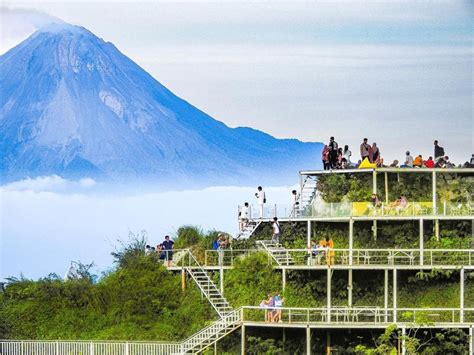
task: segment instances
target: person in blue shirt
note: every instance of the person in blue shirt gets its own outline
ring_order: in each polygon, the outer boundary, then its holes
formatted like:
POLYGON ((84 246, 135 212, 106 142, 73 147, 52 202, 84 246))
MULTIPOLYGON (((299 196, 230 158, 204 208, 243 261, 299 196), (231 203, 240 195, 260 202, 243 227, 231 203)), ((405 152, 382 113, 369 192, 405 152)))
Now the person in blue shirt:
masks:
POLYGON ((165 240, 162 244, 163 250, 165 254, 165 259, 167 263, 167 267, 170 267, 171 265, 173 254, 172 250, 173 248, 174 243, 170 238, 169 236, 165 236, 165 240))

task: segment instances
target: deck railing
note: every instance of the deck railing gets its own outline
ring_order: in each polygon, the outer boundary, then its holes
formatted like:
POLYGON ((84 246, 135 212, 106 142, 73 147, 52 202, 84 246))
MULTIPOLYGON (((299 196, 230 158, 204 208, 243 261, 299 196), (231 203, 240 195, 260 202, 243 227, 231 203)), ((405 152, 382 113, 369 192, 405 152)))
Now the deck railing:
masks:
POLYGON ((382 325, 394 322, 423 325, 448 324, 468 324, 474 322, 474 308, 398 308, 394 310, 393 308, 373 307, 339 307, 304 308, 292 307, 268 308, 253 306, 242 307, 242 322, 257 322, 270 323, 269 311, 274 316, 279 310, 281 322, 277 319, 276 322, 290 324, 308 324, 329 323, 338 325, 345 324, 349 325, 360 324, 369 324, 382 325))
MULTIPOLYGON (((400 205, 395 202, 383 203, 375 205, 369 202, 315 203, 308 206, 297 206, 278 204, 265 204, 263 210, 263 219, 270 219, 274 217, 295 219, 302 218, 336 218, 359 217, 406 217, 435 216, 439 217, 474 216, 474 204, 470 203, 446 202, 439 202, 434 212, 432 202, 424 201, 419 202, 409 202, 400 205)), ((249 211, 250 219, 260 219, 260 210, 258 205, 251 205, 249 211)))
MULTIPOLYGON (((353 265, 357 266, 372 265, 396 265, 401 266, 405 265, 446 266, 474 266, 474 249, 366 249, 285 249, 289 256, 288 260, 292 259, 292 266, 314 266, 331 264, 332 265, 353 265)), ((205 250, 205 266, 233 266, 236 259, 244 257, 259 250, 255 249, 243 250, 244 249, 237 250, 225 249, 220 251, 214 250, 205 250), (218 263, 222 260, 222 264, 218 263)))
POLYGON ((0 355, 61 355, 65 354, 76 355, 140 355, 151 354, 156 355, 181 354, 181 343, 139 342, 77 341, 42 341, 26 340, 18 341, 2 340, 0 343, 0 355))

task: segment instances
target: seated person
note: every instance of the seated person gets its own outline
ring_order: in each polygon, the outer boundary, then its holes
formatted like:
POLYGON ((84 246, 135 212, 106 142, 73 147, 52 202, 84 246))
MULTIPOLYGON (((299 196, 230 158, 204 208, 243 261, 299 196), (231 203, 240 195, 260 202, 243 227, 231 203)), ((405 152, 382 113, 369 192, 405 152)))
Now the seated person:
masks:
POLYGON ((433 159, 431 155, 428 159, 429 160, 424 161, 424 166, 427 168, 434 168, 435 164, 433 159))
POLYGON ((396 203, 395 206, 397 213, 404 209, 408 206, 408 201, 406 197, 402 195, 395 203, 396 203))
POLYGON ((394 160, 389 166, 390 167, 398 167, 399 162, 398 160, 394 160))
POLYGON ((418 155, 414 160, 413 162, 413 166, 416 167, 421 167, 423 166, 423 162, 422 155, 418 155))

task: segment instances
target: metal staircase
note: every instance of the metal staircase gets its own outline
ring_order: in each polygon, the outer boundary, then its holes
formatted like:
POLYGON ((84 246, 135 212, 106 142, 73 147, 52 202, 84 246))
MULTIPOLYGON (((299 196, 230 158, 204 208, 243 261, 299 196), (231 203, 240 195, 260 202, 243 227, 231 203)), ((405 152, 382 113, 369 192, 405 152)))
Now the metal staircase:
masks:
POLYGON ((242 317, 241 308, 239 308, 223 316, 218 320, 189 337, 181 343, 181 353, 197 353, 201 352, 225 336, 237 329, 241 326, 242 317))
POLYGON ((255 232, 262 222, 261 220, 249 220, 249 221, 246 226, 237 236, 237 238, 241 238, 246 239, 250 237, 255 232))
POLYGON ((222 317, 230 313, 233 309, 225 298, 221 293, 207 273, 201 266, 193 255, 189 250, 190 266, 184 268, 189 274, 195 282, 203 294, 208 300, 217 313, 222 317))
POLYGON ((294 260, 291 256, 288 250, 284 248, 279 244, 277 244, 270 240, 261 240, 257 241, 257 245, 263 250, 267 252, 279 266, 286 266, 295 264, 294 260))
POLYGON ((316 195, 317 187, 317 176, 306 176, 302 184, 300 193, 297 197, 300 202, 300 214, 304 215, 305 211, 312 203, 316 195))

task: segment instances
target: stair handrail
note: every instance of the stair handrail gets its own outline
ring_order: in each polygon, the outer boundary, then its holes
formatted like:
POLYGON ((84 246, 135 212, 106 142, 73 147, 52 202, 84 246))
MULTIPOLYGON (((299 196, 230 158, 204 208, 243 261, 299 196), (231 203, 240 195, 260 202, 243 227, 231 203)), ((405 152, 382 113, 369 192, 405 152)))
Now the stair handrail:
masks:
MULTIPOLYGON (((243 308, 240 307, 222 316, 217 320, 188 337, 181 342, 181 347, 183 353, 192 349, 196 346, 196 343, 202 343, 202 341, 210 338, 213 334, 204 338, 206 339, 199 339, 200 336, 215 327, 221 325, 225 326, 217 331, 219 332, 223 329, 227 329, 228 327, 237 325, 236 328, 240 326, 242 321, 242 312, 243 308), (229 321, 229 318, 233 318, 237 316, 238 317, 234 320, 229 321), (192 341, 196 339, 201 341, 196 342, 192 341)), ((212 344, 206 345, 208 346, 212 344)))

